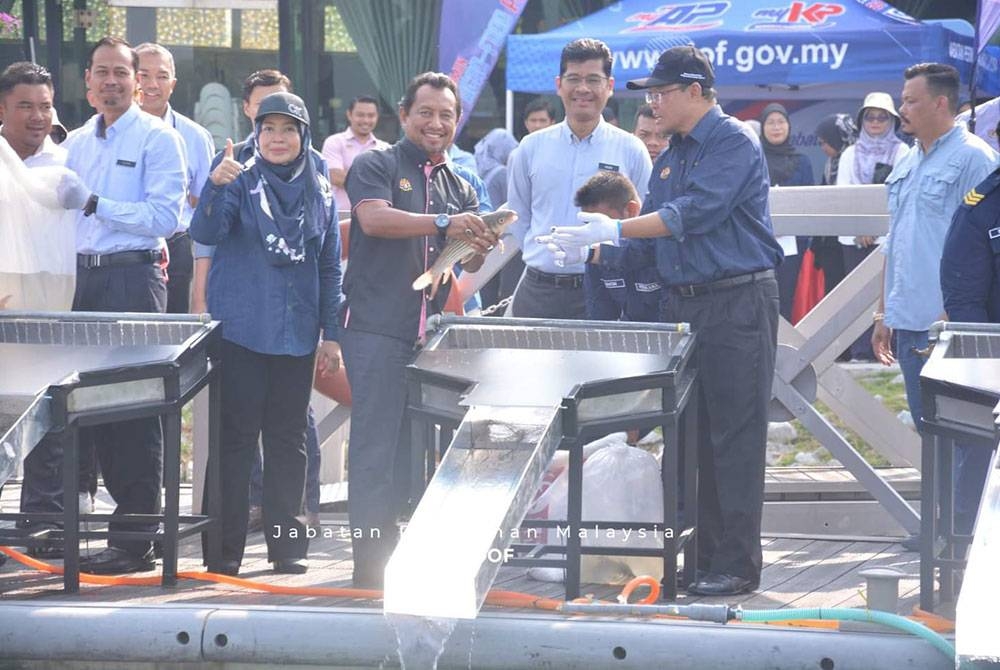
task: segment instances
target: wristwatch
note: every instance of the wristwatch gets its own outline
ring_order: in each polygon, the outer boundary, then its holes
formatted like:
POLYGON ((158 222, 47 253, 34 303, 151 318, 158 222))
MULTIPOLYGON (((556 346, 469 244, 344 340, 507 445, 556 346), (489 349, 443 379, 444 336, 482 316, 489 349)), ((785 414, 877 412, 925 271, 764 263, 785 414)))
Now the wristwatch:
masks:
POLYGON ((98 203, 98 198, 97 194, 91 194, 85 204, 83 211, 84 216, 90 216, 94 214, 96 210, 98 203))
POLYGON ((444 235, 445 234, 450 222, 449 217, 446 213, 440 213, 435 216, 434 223, 440 235, 444 235))

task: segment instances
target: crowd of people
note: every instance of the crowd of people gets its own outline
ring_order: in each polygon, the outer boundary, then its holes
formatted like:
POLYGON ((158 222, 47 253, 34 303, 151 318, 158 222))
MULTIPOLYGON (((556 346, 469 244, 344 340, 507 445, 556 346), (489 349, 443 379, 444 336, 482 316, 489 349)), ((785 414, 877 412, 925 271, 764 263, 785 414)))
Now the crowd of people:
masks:
MULTIPOLYGON (((946 64, 917 64, 903 72, 899 110, 887 92, 870 92, 859 108, 825 117, 814 131, 827 158, 820 185, 887 184, 891 225, 888 237, 774 237, 768 205, 769 188, 817 184, 809 159, 792 142, 791 116, 779 102, 764 105, 755 125, 726 114, 719 104, 713 65, 697 47, 674 47, 663 51, 649 76, 626 83, 645 97, 627 132, 609 103, 615 90, 610 49, 598 39, 580 38, 564 46, 554 87, 566 116, 541 97, 524 108, 522 141, 501 128, 486 133, 470 155, 456 147, 455 136, 463 111, 457 85, 448 75, 427 72, 412 78, 397 109, 403 137, 391 144, 375 136, 381 107, 377 97, 359 96, 346 109, 347 128, 314 147, 309 113, 285 74, 261 69, 246 78, 241 96, 252 133, 216 152, 210 134, 169 105, 177 79, 172 55, 163 46, 102 38, 89 53, 85 78, 94 117, 67 135, 54 118, 52 77, 33 63, 14 63, 0 74, 0 135, 28 167, 63 165, 56 198, 75 217, 77 265, 74 311, 209 313, 222 323, 222 560, 209 570, 239 575, 248 531, 262 525, 274 571, 299 574, 308 570, 308 526, 319 523, 319 445, 309 400, 314 374, 328 376, 345 367, 353 397, 349 449, 349 508, 356 587, 379 588, 411 490, 405 370, 421 347, 427 316, 446 310, 452 283, 433 293, 410 288, 450 242, 465 240, 477 253, 455 272, 475 272, 500 241, 480 216, 505 204, 519 215, 510 231, 522 250, 482 291, 483 306, 509 299, 513 317, 686 322, 697 332, 695 358, 699 374, 698 579, 684 587, 695 595, 734 595, 758 588, 762 564, 760 538, 767 424, 780 316, 790 320, 804 263, 815 263, 831 288, 877 248, 885 257, 884 291, 871 330, 844 355, 901 365, 912 415, 920 428, 919 374, 931 322, 944 317, 986 321, 1000 320, 1000 234, 995 226, 998 154, 956 122, 959 74, 946 64), (337 211, 350 215, 346 270, 337 211)), ((155 418, 81 430, 81 510, 90 510, 100 471, 117 515, 157 513, 162 479, 162 432, 155 418)), ((61 444, 49 436, 25 460, 22 512, 62 511, 61 444)), ((136 528, 112 521, 109 548, 82 561, 82 571, 111 574, 147 570, 154 564, 152 543, 125 539, 117 532, 136 528)), ((962 448, 955 483, 959 528, 970 528, 986 468, 980 451, 962 448)), ((34 552, 57 557, 62 549, 55 542, 34 552)))

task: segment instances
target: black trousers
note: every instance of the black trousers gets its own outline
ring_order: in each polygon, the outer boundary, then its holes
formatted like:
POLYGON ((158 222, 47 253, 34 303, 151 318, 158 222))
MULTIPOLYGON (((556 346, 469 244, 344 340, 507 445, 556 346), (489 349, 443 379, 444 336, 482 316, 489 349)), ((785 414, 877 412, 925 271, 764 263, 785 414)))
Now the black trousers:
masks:
POLYGON ((760 533, 764 491, 765 454, 769 404, 775 364, 779 302, 777 282, 772 278, 687 299, 671 291, 664 305, 665 322, 690 322, 696 337, 695 359, 699 378, 699 416, 698 545, 699 569, 743 577, 758 585, 762 563, 760 533))
MULTIPOLYGON (((20 512, 25 513, 61 513, 63 509, 63 484, 62 480, 63 446, 61 440, 63 433, 46 435, 34 448, 24 460, 23 465, 24 476, 20 496, 20 512)), ((62 523, 17 522, 18 527, 27 528, 43 526, 57 526, 61 527, 62 523)))
POLYGON ((169 257, 167 289, 167 313, 184 314, 189 313, 190 299, 190 287, 192 279, 194 262, 192 241, 187 231, 173 236, 167 240, 169 257))
POLYGON ((405 415, 406 399, 405 367, 415 359, 413 343, 382 335, 344 328, 341 332, 341 344, 352 393, 351 423, 349 447, 349 517, 351 525, 355 580, 379 580, 398 539, 397 518, 407 504, 409 493, 410 427, 405 415))
POLYGON ((254 455, 260 440, 263 447, 263 523, 269 561, 305 558, 308 547, 305 527, 301 520, 306 472, 306 416, 311 390, 315 355, 297 356, 272 355, 255 352, 224 339, 221 348, 222 435, 221 467, 222 475, 222 553, 225 560, 243 561, 249 513, 249 484, 254 455))
MULTIPOLYGON (((116 504, 115 514, 151 514, 160 512, 163 461, 161 428, 159 418, 144 418, 112 424, 83 428, 79 432, 79 448, 81 452, 81 482, 97 476, 91 465, 89 474, 82 472, 90 459, 89 454, 95 454, 103 476, 105 485, 116 504)), ((86 269, 78 268, 73 311, 163 313, 166 302, 166 290, 162 271, 157 265, 146 263, 86 269)), ((143 555, 152 547, 149 541, 126 540, 116 536, 114 531, 155 531, 157 524, 120 524, 112 522, 108 525, 111 532, 109 545, 123 549, 135 555, 143 555)))

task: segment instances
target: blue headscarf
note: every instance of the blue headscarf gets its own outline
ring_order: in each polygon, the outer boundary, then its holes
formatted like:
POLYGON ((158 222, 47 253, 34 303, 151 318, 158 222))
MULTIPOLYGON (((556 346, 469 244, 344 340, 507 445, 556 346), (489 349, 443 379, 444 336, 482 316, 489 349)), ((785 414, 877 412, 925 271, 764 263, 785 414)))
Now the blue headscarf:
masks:
POLYGON ((273 265, 281 266, 304 262, 306 255, 306 244, 321 234, 324 214, 319 195, 316 165, 311 155, 311 132, 308 124, 288 114, 297 123, 301 145, 299 153, 291 162, 281 165, 269 162, 261 154, 259 137, 263 120, 269 114, 258 114, 254 129, 254 161, 249 165, 252 187, 250 192, 256 222, 266 249, 268 261, 273 265))

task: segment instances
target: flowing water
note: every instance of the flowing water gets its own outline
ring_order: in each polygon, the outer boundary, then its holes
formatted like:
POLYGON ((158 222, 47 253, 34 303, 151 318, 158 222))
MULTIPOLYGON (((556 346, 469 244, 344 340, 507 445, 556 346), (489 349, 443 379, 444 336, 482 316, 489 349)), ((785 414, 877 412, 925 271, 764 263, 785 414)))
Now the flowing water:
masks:
POLYGON ((436 670, 438 660, 444 649, 444 645, 454 630, 457 620, 425 617, 400 614, 386 613, 385 616, 395 631, 398 644, 398 653, 401 666, 404 670, 436 670))

